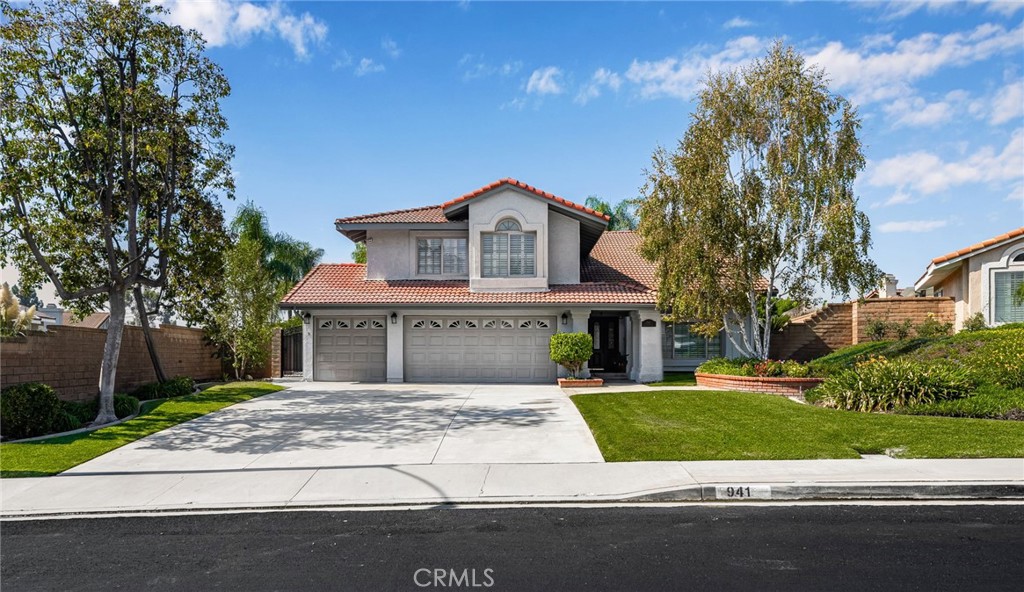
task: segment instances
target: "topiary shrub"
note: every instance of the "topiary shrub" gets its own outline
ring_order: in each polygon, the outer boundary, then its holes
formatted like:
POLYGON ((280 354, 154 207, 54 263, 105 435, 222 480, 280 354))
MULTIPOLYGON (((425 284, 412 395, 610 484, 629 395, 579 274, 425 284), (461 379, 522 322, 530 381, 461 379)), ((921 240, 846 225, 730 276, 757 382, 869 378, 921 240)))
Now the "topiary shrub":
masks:
POLYGON ((0 391, 0 429, 6 439, 17 439, 34 437, 52 433, 54 425, 63 414, 61 402, 53 388, 41 383, 27 383, 8 387, 0 391))
POLYGON ((808 400, 825 407, 864 412, 889 411, 909 406, 965 397, 975 389, 977 382, 964 367, 945 364, 928 364, 905 359, 874 358, 851 369, 834 374, 813 390, 808 400))
POLYGON ((550 340, 550 359, 565 368, 569 373, 571 378, 577 378, 583 365, 588 361, 593 354, 593 338, 589 333, 555 333, 550 340))

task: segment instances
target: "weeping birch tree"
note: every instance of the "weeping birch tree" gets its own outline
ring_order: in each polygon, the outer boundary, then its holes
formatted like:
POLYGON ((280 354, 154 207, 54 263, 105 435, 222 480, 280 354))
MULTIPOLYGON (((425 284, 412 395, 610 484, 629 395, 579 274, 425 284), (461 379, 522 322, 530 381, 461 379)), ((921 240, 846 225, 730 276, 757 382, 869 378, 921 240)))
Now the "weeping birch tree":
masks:
POLYGON ((869 256, 870 225, 853 192, 854 179, 866 164, 858 134, 861 124, 855 108, 843 97, 830 92, 825 71, 807 64, 798 52, 777 42, 765 57, 737 70, 708 74, 686 132, 675 151, 656 150, 639 206, 641 253, 656 264, 659 281, 658 304, 672 321, 698 321, 698 330, 710 336, 725 328, 730 341, 744 355, 765 359, 769 355, 773 301, 783 296, 802 304, 810 303, 820 290, 845 295, 875 286, 881 274, 869 256))
POLYGON ((223 216, 217 197, 231 195, 233 187, 229 164, 233 149, 221 139, 227 127, 218 104, 230 91, 220 68, 204 56, 204 43, 199 34, 159 21, 160 8, 140 0, 106 2, 83 0, 54 0, 24 6, 1 2, 0 54, 0 259, 17 265, 27 286, 49 280, 66 306, 81 315, 108 306, 110 314, 99 379, 99 424, 114 420, 113 393, 127 307, 133 298, 141 311, 143 330, 148 329, 143 290, 172 290, 178 297, 187 296, 190 271, 208 267, 195 261, 218 255, 224 241, 223 216))

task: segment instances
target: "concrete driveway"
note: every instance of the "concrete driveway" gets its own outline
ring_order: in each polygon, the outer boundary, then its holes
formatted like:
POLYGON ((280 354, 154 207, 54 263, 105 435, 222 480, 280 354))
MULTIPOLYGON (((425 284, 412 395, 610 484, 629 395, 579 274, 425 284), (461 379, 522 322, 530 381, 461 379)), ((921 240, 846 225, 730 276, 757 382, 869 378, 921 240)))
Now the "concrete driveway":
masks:
POLYGON ((236 405, 149 436, 72 469, 68 473, 130 472, 374 466, 405 464, 554 463, 604 462, 588 427, 568 397, 555 385, 444 385, 321 383, 292 383, 288 389, 236 405))

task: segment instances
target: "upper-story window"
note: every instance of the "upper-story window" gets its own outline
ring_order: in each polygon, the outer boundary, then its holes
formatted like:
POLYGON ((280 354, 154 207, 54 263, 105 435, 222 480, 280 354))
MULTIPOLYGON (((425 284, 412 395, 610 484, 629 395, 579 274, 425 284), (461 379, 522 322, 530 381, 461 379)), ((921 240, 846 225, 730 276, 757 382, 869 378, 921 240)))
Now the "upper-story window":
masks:
POLYGON ((481 238, 482 263, 481 270, 483 277, 519 277, 536 275, 536 234, 523 232, 520 224, 515 219, 507 218, 498 222, 494 232, 482 233, 481 238))
POLYGON ((467 275, 468 261, 467 238, 419 238, 417 242, 417 272, 421 275, 467 275))
POLYGON ((998 324, 1020 322, 1024 322, 1024 301, 1018 298, 1024 284, 1024 251, 1010 258, 1008 267, 994 272, 994 306, 993 323, 998 324))

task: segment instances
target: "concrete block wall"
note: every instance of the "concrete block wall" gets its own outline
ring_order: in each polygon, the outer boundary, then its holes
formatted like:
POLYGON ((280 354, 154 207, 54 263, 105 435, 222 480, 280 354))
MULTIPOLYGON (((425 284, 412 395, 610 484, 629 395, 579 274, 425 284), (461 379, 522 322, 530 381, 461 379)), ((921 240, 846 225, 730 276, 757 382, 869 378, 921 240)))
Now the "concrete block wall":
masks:
POLYGON ((928 318, 929 314, 933 314, 940 323, 953 323, 955 319, 955 307, 953 298, 943 297, 921 297, 915 298, 870 299, 854 303, 853 323, 856 330, 853 334, 852 343, 861 343, 869 340, 866 331, 867 324, 874 319, 881 319, 891 322, 903 322, 908 319, 913 326, 917 326, 928 318))
MULTIPOLYGON (((0 343, 0 387, 30 382, 42 382, 54 387, 62 399, 76 401, 90 400, 97 395, 101 358, 106 334, 105 330, 62 325, 50 327, 48 332, 33 332, 23 337, 0 343)), ((216 355, 216 349, 206 342, 200 329, 169 326, 153 330, 155 342, 167 377, 190 376, 197 380, 219 379, 222 375, 221 362, 216 355)), ((116 391, 129 392, 142 385, 156 380, 141 329, 137 327, 127 326, 124 333, 116 377, 116 391)))

